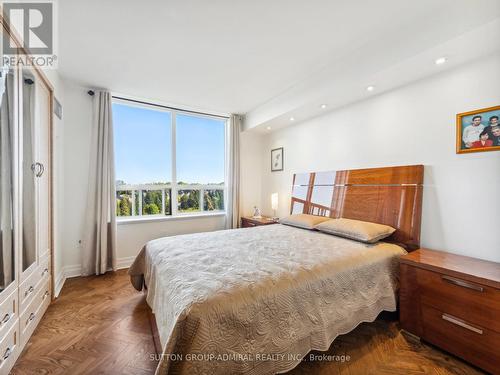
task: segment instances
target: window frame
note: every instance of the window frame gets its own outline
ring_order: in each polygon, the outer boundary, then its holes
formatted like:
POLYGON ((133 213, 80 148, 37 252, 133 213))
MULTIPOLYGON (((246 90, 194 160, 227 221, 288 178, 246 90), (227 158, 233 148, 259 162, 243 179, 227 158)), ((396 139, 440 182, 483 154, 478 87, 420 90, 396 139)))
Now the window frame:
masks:
MULTIPOLYGON (((170 189, 170 206, 171 214, 167 216, 164 212, 164 201, 161 214, 144 215, 139 211, 139 215, 135 215, 135 211, 132 207, 132 215, 128 216, 119 216, 115 214, 117 223, 130 223, 181 219, 201 217, 219 216, 226 215, 227 211, 228 183, 228 176, 227 172, 228 160, 228 141, 229 117, 213 114, 209 114, 152 103, 120 97, 112 96, 112 104, 117 104, 169 113, 171 117, 171 168, 172 172, 170 184, 158 185, 159 189, 155 189, 153 185, 143 189, 130 190, 132 186, 141 187, 145 184, 135 184, 115 185, 115 197, 117 191, 134 191, 138 194, 145 190, 163 190, 170 189), (223 185, 204 184, 186 184, 178 185, 177 180, 177 162, 176 158, 177 150, 176 144, 177 116, 178 114, 224 121, 224 181, 223 185), (178 190, 200 190, 200 195, 199 204, 200 210, 192 212, 178 212, 178 190), (204 190, 223 190, 224 202, 224 210, 203 211, 204 190)), ((139 199, 142 200, 142 194, 139 199)))

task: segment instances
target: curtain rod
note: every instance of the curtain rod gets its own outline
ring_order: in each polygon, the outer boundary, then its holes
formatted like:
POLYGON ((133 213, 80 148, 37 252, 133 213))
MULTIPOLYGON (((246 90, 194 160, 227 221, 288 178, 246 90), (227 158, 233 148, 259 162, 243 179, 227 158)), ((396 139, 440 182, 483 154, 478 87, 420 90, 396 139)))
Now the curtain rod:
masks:
MULTIPOLYGON (((117 99, 131 102, 139 104, 143 104, 161 108, 179 111, 189 113, 203 115, 213 117, 221 118, 225 119, 229 119, 229 117, 227 116, 217 115, 209 113, 191 110, 188 110, 180 108, 162 105, 143 101, 117 96, 112 96, 113 99, 117 99)), ((90 96, 94 96, 95 94, 94 90, 89 90, 88 93, 90 96)))

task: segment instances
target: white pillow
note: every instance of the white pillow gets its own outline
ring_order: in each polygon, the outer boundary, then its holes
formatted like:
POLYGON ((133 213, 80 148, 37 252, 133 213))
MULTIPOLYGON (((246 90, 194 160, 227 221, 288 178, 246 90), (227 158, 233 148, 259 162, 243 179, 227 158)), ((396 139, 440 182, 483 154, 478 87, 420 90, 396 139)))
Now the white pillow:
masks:
POLYGON ((331 219, 327 217, 305 214, 294 214, 281 219, 280 219, 279 223, 283 224, 302 228, 307 229, 314 229, 316 225, 322 222, 330 220, 331 219))
POLYGON ((320 223, 315 226, 315 229, 327 233, 367 243, 374 243, 393 234, 395 229, 387 225, 357 220, 342 218, 337 219, 333 219, 320 223))

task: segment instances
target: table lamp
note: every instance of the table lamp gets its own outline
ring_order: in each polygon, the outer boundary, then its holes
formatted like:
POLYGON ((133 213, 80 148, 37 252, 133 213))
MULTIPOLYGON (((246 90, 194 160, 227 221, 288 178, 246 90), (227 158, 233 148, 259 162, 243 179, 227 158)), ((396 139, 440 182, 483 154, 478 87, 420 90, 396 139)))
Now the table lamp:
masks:
POLYGON ((279 218, 276 216, 276 212, 278 208, 278 193, 272 193, 271 196, 271 206, 273 210, 274 213, 273 220, 277 220, 279 218))

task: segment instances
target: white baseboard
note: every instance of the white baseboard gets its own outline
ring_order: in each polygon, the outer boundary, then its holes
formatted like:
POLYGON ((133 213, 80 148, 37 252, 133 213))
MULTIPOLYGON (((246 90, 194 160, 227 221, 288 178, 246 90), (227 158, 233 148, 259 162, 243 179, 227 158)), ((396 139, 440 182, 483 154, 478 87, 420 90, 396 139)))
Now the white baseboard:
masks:
MULTIPOLYGON (((82 276, 82 269, 81 264, 77 264, 73 265, 68 265, 63 267, 59 273, 56 278, 54 289, 55 297, 58 297, 62 289, 66 279, 76 277, 82 276)), ((129 268, 137 256, 131 256, 129 257, 117 258, 117 269, 122 269, 129 268)))
POLYGON ((132 264, 136 257, 137 256, 131 256, 129 257, 118 258, 117 261, 117 269, 120 269, 129 268, 132 264))
POLYGON ((63 267, 63 271, 65 275, 65 278, 77 277, 82 275, 81 265, 79 264, 75 265, 68 265, 63 267))

